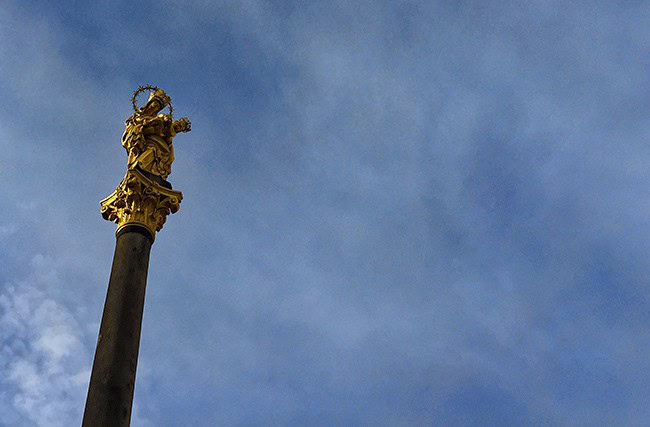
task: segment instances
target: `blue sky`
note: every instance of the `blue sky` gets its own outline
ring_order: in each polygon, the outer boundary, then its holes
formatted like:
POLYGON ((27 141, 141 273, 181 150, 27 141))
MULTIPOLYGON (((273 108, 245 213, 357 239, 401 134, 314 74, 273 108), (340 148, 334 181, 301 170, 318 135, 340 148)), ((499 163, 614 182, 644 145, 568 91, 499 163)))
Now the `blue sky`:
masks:
POLYGON ((185 193, 180 211, 168 219, 152 250, 134 407, 133 426, 222 425, 643 425, 650 416, 650 253, 648 25, 648 2, 407 2, 168 2, 9 2, 0 7, 0 425, 79 425, 114 248, 114 225, 101 219, 98 202, 118 185, 127 163, 120 141, 132 91, 140 84, 156 84, 171 94, 177 115, 192 119, 193 132, 177 136, 171 183, 185 193))

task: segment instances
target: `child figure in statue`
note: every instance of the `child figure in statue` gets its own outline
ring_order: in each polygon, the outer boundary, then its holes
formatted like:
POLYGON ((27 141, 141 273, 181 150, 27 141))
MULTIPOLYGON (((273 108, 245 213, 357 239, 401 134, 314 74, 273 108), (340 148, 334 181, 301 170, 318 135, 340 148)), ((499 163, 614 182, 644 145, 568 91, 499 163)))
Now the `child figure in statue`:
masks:
POLYGON ((134 107, 135 111, 125 122, 126 127, 122 139, 122 144, 128 154, 128 170, 136 169, 157 181, 152 175, 160 178, 164 185, 168 186, 166 179, 171 172, 171 165, 174 160, 174 152, 172 141, 178 132, 190 132, 192 123, 185 117, 174 121, 171 114, 158 114, 164 107, 170 104, 171 99, 161 88, 151 92, 147 103, 141 108, 134 107))

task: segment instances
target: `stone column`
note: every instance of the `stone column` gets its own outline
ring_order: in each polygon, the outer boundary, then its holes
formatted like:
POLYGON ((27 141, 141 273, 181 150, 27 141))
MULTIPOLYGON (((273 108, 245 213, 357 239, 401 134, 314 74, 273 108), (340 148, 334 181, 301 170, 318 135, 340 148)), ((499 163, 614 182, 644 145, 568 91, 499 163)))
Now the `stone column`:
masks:
POLYGON ((168 188, 169 184, 159 179, 151 179, 138 169, 129 171, 114 192, 101 202, 101 211, 104 218, 118 223, 116 246, 105 304, 102 318, 83 420, 83 427, 114 427, 129 426, 133 397, 150 251, 157 231, 161 229, 168 214, 176 212, 179 208, 183 193, 168 188), (166 183, 165 188, 160 183, 166 183))
POLYGON ((83 420, 83 426, 129 426, 133 398, 148 267, 152 238, 148 230, 139 226, 128 226, 121 229, 117 236, 117 241, 97 345, 83 420))

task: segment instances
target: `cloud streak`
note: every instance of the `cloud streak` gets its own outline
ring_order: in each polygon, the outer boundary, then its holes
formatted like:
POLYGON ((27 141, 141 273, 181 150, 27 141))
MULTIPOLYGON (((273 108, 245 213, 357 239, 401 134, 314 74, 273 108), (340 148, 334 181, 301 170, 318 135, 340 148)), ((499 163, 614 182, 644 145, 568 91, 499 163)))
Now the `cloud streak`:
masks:
POLYGON ((89 376, 86 349, 83 344, 83 329, 74 315, 40 289, 61 284, 51 260, 37 254, 30 262, 34 272, 22 281, 4 284, 0 299, 0 323, 2 350, 0 361, 3 409, 3 424, 65 425, 79 421, 82 410, 78 402, 83 399, 89 376))

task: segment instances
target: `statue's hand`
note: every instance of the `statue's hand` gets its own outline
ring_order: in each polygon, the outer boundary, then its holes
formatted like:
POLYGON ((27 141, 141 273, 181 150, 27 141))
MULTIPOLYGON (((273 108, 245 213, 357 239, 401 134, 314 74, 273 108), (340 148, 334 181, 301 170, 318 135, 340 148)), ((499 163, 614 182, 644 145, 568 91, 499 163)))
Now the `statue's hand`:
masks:
POLYGON ((190 120, 186 117, 182 117, 182 118, 173 122, 173 126, 176 133, 183 132, 187 132, 191 131, 191 124, 190 120))

